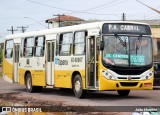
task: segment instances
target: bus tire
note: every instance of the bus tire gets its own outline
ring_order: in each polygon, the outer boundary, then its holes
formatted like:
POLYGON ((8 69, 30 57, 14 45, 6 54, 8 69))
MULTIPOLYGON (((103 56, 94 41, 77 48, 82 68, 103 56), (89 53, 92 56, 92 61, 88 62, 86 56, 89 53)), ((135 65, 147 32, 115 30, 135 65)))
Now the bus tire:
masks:
POLYGON ((25 83, 27 91, 27 92, 32 93, 36 92, 37 89, 36 86, 32 86, 32 81, 31 74, 29 73, 27 73, 25 83))
POLYGON ((78 74, 74 77, 73 84, 73 89, 75 96, 75 97, 80 99, 85 97, 86 95, 86 90, 83 90, 82 80, 80 75, 78 74))
POLYGON ((130 90, 117 90, 118 94, 121 96, 128 96, 130 92, 130 90))

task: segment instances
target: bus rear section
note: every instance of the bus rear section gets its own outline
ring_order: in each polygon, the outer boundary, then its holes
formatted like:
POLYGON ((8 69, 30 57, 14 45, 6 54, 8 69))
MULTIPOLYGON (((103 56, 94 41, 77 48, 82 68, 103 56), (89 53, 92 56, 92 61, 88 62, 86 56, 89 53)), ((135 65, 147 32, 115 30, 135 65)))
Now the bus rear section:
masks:
POLYGON ((5 48, 4 50, 3 63, 3 78, 7 81, 11 83, 18 83, 19 81, 19 73, 18 75, 19 71, 18 73, 19 69, 18 71, 19 61, 19 56, 20 40, 22 39, 14 39, 16 40, 11 39, 7 39, 4 44, 5 48))

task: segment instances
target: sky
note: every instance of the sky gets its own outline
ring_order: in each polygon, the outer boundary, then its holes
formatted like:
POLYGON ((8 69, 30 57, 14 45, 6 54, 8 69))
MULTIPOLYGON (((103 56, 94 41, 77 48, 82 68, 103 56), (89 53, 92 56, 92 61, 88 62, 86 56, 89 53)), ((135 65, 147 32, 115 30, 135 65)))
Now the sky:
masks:
MULTIPOLYGON (((0 0, 0 41, 1 43, 4 39, 6 35, 11 34, 11 31, 6 31, 10 29, 12 25, 16 30, 18 26, 19 27, 23 26, 28 27, 26 31, 32 31, 46 29, 47 23, 46 25, 45 20, 56 17, 52 15, 61 14, 69 15, 81 18, 85 20, 97 19, 102 20, 121 20, 122 18, 122 14, 125 13, 126 15, 126 20, 156 20, 156 19, 160 20, 160 14, 159 14, 152 10, 141 4, 136 0, 0 0)), ((159 10, 160 10, 160 0, 138 0, 146 4, 159 10)), ((21 33, 20 29, 14 33, 21 33)))

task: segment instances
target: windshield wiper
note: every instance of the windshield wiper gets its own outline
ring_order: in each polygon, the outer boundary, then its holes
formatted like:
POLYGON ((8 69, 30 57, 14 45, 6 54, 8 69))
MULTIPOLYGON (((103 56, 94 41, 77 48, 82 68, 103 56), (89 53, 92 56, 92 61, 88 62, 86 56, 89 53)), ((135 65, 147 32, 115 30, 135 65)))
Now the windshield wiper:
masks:
POLYGON ((117 35, 115 35, 116 39, 117 37, 118 39, 124 48, 125 46, 126 48, 126 37, 124 42, 122 39, 122 38, 117 35))

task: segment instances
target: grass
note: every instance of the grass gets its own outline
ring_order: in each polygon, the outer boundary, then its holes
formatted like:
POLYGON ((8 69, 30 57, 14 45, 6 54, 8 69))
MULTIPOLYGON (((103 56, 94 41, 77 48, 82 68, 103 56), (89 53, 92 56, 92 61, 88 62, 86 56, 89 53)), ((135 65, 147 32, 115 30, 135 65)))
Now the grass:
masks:
POLYGON ((0 64, 0 67, 2 67, 2 64, 0 64))
POLYGON ((2 77, 2 72, 0 72, 0 77, 2 77))

